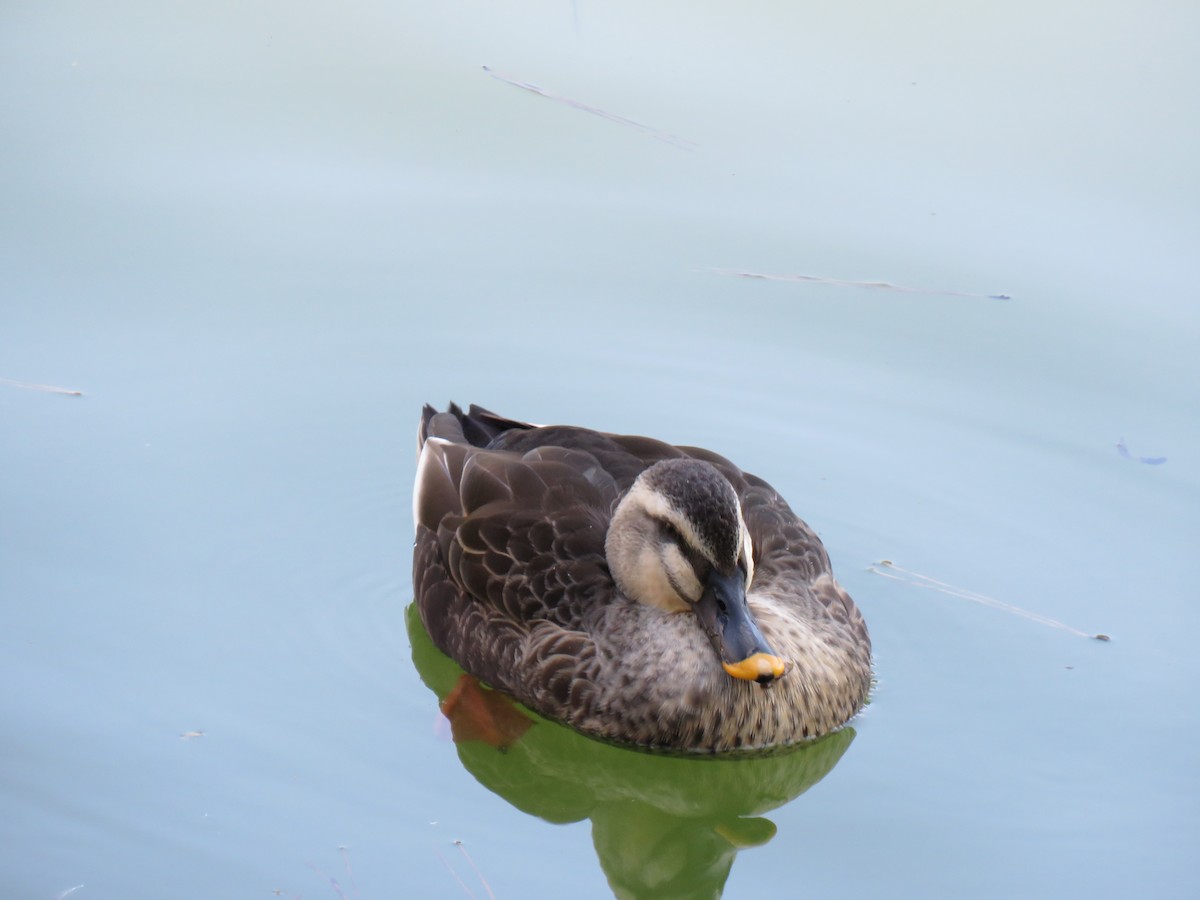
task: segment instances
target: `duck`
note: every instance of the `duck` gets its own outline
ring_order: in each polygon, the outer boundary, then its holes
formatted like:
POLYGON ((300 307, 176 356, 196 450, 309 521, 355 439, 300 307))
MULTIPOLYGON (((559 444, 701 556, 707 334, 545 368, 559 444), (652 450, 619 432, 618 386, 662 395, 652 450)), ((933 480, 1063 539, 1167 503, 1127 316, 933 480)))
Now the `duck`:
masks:
POLYGON ((602 741, 652 750, 707 754, 769 751, 804 744, 842 728, 866 705, 873 678, 870 637, 862 613, 832 574, 829 556, 816 533, 797 516, 774 488, 711 450, 566 425, 539 426, 501 416, 479 406, 450 404, 444 412, 425 404, 420 418, 413 504, 414 525, 413 588, 418 615, 435 646, 470 675, 540 715, 602 741))

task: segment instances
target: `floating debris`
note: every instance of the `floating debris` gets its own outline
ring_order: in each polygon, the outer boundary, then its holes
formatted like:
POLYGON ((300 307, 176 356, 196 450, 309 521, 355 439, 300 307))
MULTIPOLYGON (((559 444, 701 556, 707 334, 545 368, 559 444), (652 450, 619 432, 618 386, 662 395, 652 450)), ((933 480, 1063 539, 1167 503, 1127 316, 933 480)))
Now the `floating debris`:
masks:
MULTIPOLYGON (((337 878, 327 873, 311 862, 307 866, 321 878, 327 881, 339 900, 350 900, 337 878)), ((357 899, 360 895, 350 863, 348 848, 344 845, 339 845, 337 849, 341 857, 345 872, 348 878, 353 897, 357 899)), ((277 890, 273 892, 278 896, 282 892, 277 890)))
POLYGON ((82 391, 50 385, 31 383, 5 378, 0 378, 0 384, 18 388, 74 396, 84 396, 82 391))
MULTIPOLYGON (((456 839, 452 842, 459 850, 472 870, 478 878, 490 900, 496 900, 495 895, 489 884, 472 860, 461 840, 456 839)), ((469 897, 475 900, 476 896, 453 866, 439 850, 435 849, 435 854, 469 897)))
POLYGON ((459 850, 472 870, 479 879, 491 900, 495 900, 495 895, 486 879, 476 866, 461 840, 456 839, 452 842, 459 850))
POLYGON ((472 900, 476 900, 475 895, 467 886, 461 877, 451 864, 439 850, 435 849, 434 853, 447 869, 461 887, 468 897, 472 898, 472 900))
POLYGON ((717 268, 710 268, 706 270, 719 275, 762 280, 805 282, 844 287, 853 287, 868 288, 906 293, 1010 301, 1012 296, 1005 294, 986 294, 908 287, 885 282, 845 280, 804 274, 776 274, 752 272, 737 269, 717 268))
POLYGON ((933 590, 1013 614, 1045 625, 1063 630, 1078 636, 1103 641, 1111 641, 1110 635, 1105 634, 1094 634, 1082 631, 1059 621, 1035 612, 1029 611, 978 593, 966 590, 902 568, 885 559, 868 567, 868 571, 909 585, 933 590), (882 567, 892 571, 881 571, 882 567), (901 573, 897 575, 890 572, 901 573))
POLYGON ((1145 464, 1155 466, 1163 464, 1167 461, 1167 457, 1159 457, 1133 456, 1128 449, 1122 437, 1116 444, 1118 455, 1125 459, 1139 462, 1145 464))
POLYGON ((310 863, 308 867, 320 877, 327 880, 332 889, 340 900, 349 900, 337 879, 333 876, 326 873, 315 865, 310 863))
POLYGON ((498 80, 546 98, 598 116, 612 122, 629 127, 682 149, 693 150, 697 147, 695 143, 663 131, 655 129, 619 115, 607 111, 548 91, 532 83, 521 81, 501 75, 485 65, 483 71, 498 80))

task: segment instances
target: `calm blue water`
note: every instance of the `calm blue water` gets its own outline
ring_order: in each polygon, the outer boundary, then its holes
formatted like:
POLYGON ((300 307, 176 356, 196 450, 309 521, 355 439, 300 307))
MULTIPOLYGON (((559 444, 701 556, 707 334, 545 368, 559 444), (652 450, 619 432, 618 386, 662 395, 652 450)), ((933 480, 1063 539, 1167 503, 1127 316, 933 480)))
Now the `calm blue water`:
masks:
POLYGON ((360 4, 304 11, 286 4, 12 3, 0 15, 0 894, 23 898, 214 897, 529 897, 690 896, 943 897, 1196 896, 1199 813, 1195 558, 1200 536, 1200 324, 1193 263, 1200 236, 1198 12, 1187 5, 845 5, 824 11, 780 5, 360 4), (414 431, 420 404, 456 399, 538 422, 569 422, 710 447, 771 481, 819 532, 873 630, 879 687, 851 733, 781 763, 670 762, 600 747, 543 724, 510 755, 450 741, 434 697, 455 675, 408 630, 414 431), (1103 643, 870 571, 880 561, 1113 638, 1103 643), (720 269, 826 281, 746 279, 720 269))

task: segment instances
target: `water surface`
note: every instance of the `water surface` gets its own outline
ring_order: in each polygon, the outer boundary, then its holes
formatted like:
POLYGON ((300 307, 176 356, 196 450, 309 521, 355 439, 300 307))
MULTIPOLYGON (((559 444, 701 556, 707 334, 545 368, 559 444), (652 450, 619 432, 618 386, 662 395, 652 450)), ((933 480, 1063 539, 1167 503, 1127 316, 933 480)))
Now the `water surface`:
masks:
POLYGON ((277 3, 185 5, 10 4, 3 15, 0 385, 0 886, 7 897, 207 897, 574 896, 646 895, 654 873, 688 872, 681 891, 826 896, 1194 896, 1200 888, 1190 857, 1200 837, 1193 560, 1200 532, 1200 371, 1193 257, 1199 239, 1197 13, 1184 5, 846 5, 829 11, 781 5, 374 4, 301 11, 277 3), (540 785, 501 791, 496 773, 572 772, 595 748, 538 724, 525 770, 447 737, 407 628, 414 434, 420 404, 453 399, 539 422, 569 422, 709 447, 771 481, 819 532, 873 631, 879 682, 870 707, 835 744, 783 766, 773 801, 738 810, 687 791, 646 799, 643 772, 679 787, 661 762, 619 751, 592 792, 532 805, 540 785), (871 572, 880 560, 1114 639, 1103 643, 871 572), (757 280, 718 270, 825 280, 757 280))

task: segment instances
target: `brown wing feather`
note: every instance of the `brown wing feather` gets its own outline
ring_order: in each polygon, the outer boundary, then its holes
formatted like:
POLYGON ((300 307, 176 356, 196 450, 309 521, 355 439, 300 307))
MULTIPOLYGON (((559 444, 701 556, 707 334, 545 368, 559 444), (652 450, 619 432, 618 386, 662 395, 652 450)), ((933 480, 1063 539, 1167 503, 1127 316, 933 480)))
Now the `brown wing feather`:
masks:
MULTIPOLYGON (((579 700, 593 690, 585 684, 573 685, 595 651, 589 638, 578 626, 590 603, 611 593, 613 585, 604 554, 604 541, 617 489, 614 481, 588 452, 543 446, 525 453, 434 442, 425 449, 434 456, 420 466, 414 582, 421 616, 434 643, 474 674, 545 710, 579 700)), ((433 425, 443 436, 447 433, 434 416, 433 425)))

